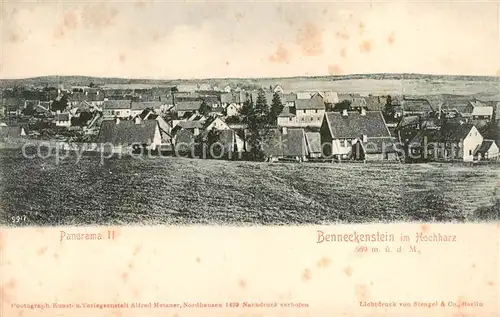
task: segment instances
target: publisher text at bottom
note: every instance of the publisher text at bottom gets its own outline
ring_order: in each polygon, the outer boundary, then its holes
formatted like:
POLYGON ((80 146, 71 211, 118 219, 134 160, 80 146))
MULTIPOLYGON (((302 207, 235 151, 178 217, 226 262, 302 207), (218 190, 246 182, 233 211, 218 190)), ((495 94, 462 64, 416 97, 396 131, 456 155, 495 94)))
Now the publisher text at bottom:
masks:
POLYGON ((405 302, 383 301, 363 301, 359 303, 360 307, 366 307, 371 308, 375 307, 388 308, 392 307, 413 308, 435 308, 442 307, 440 308, 449 307, 461 308, 464 307, 483 307, 483 303, 479 301, 441 301, 425 302, 421 301, 405 302))
POLYGON ((186 308, 190 309, 211 308, 308 308, 310 304, 297 302, 275 302, 253 301, 233 301, 231 302, 188 302, 176 303, 154 302, 133 302, 111 303, 91 303, 87 302, 77 303, 12 303, 10 308, 39 310, 50 309, 134 309, 173 309, 186 308))

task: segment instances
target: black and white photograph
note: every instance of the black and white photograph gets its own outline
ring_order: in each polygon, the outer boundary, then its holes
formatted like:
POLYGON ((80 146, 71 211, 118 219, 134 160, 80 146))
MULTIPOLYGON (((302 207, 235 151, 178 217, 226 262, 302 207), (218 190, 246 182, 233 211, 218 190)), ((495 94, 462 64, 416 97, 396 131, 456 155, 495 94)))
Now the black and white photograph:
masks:
POLYGON ((107 225, 145 225, 271 226, 422 222, 463 223, 500 221, 500 5, 494 2, 248 2, 226 1, 1 1, 0 126, 0 222, 2 226, 35 227, 107 225))

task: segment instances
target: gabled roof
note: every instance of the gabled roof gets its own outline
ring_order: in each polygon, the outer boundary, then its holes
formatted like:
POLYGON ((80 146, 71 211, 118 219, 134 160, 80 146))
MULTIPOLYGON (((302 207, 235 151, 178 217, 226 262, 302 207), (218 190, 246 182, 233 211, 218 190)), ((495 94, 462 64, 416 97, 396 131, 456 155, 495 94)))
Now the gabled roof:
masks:
POLYGON ((103 109, 109 110, 114 109, 130 109, 131 107, 131 100, 107 100, 103 102, 103 109))
POLYGON ((295 106, 296 110, 325 110, 325 104, 323 100, 323 98, 319 97, 320 98, 302 99, 297 99, 295 102, 295 106))
POLYGON ((132 102, 131 105, 131 109, 134 110, 143 110, 147 108, 156 109, 160 109, 163 104, 162 102, 156 101, 148 101, 146 102, 143 101, 139 102, 132 102))
POLYGON ((484 154, 488 152, 493 145, 496 145, 494 140, 483 140, 482 144, 478 146, 474 152, 474 155, 480 154, 484 154))
POLYGON ((366 105, 366 100, 362 97, 355 97, 351 102, 351 107, 354 108, 366 108, 367 104, 366 105))
POLYGON ((366 115, 362 115, 358 112, 348 112, 348 116, 342 116, 342 113, 336 112, 330 112, 326 113, 324 119, 327 123, 333 138, 337 138, 354 139, 359 138, 364 135, 368 137, 390 137, 390 134, 380 111, 366 111, 366 115))
POLYGON ((199 109, 202 102, 201 100, 191 100, 189 101, 176 101, 175 104, 175 109, 178 111, 194 111, 199 109))
POLYGON ((138 124, 133 121, 121 121, 117 124, 115 120, 104 120, 101 125, 97 140, 97 143, 110 143, 115 145, 136 144, 149 144, 153 141, 158 124, 156 120, 145 120, 138 124))
POLYGON ((294 129, 287 129, 287 133, 284 134, 278 130, 271 130, 266 140, 263 147, 264 153, 268 155, 279 156, 304 156, 308 155, 308 151, 304 129, 292 128, 294 129))
POLYGON ((401 105, 403 109, 405 112, 409 112, 426 113, 434 111, 430 103, 427 99, 419 98, 417 99, 404 99, 401 101, 401 105))
POLYGON ((178 127, 186 129, 193 129, 197 128, 202 129, 204 126, 204 122, 200 121, 179 121, 176 127, 178 127))
POLYGON ((434 142, 459 142, 466 138, 474 126, 471 124, 462 123, 458 123, 452 122, 454 123, 447 123, 441 126, 441 128, 428 136, 429 141, 434 142))
POLYGON ((387 97, 383 96, 367 96, 366 98, 365 96, 366 105, 366 109, 372 111, 380 111, 384 110, 387 101, 387 97))

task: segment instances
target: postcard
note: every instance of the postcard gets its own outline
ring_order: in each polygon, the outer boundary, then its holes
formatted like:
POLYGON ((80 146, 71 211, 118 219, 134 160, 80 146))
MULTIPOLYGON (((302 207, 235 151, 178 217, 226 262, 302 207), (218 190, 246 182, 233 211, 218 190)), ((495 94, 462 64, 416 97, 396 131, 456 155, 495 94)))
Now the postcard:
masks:
POLYGON ((123 0, 119 1, 17 1, 1 0, 0 119, 0 317, 143 317, 212 317, 365 316, 386 317, 500 317, 500 1, 338 1, 308 2, 123 0))

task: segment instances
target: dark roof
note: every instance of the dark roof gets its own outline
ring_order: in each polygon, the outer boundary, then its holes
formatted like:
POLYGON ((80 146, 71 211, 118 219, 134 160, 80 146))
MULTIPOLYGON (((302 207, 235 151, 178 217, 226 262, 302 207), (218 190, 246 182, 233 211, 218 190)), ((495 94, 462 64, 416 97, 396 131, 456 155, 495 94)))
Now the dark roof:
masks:
POLYGON ((103 102, 103 109, 130 109, 131 107, 131 100, 107 100, 103 102))
POLYGON ((442 125, 440 129, 430 135, 429 136, 429 141, 434 142, 459 142, 467 137, 473 126, 472 124, 450 123, 442 125))
POLYGON ((309 152, 310 153, 321 153, 321 136, 319 132, 307 132, 306 135, 306 139, 309 152))
POLYGON ((202 121, 198 121, 179 121, 177 125, 175 125, 185 129, 193 129, 198 128, 202 129, 204 127, 204 123, 202 121))
POLYGON ((175 134, 174 141, 177 147, 181 147, 177 149, 180 150, 187 150, 187 148, 182 148, 182 143, 186 144, 190 144, 194 143, 195 139, 194 134, 190 131, 186 129, 181 129, 175 134))
POLYGON ((187 101, 182 100, 184 101, 176 101, 175 103, 175 107, 176 111, 194 111, 199 109, 202 102, 201 100, 191 100, 187 101))
POLYGON ((344 117, 340 112, 328 112, 325 117, 331 133, 334 138, 344 138, 353 139, 358 138, 365 134, 368 137, 390 137, 390 134, 380 111, 366 111, 366 115, 362 115, 358 112, 348 112, 348 116, 344 117))
POLYGON ((384 110, 386 102, 387 102, 387 97, 383 96, 367 96, 369 97, 365 97, 366 105, 366 109, 372 111, 380 111, 384 110))
POLYGON ((325 110, 325 104, 323 100, 323 98, 318 95, 318 97, 314 97, 310 99, 297 99, 295 102, 295 108, 298 110, 325 110))
POLYGON ((306 156, 308 153, 304 129, 287 129, 287 133, 284 134, 278 130, 271 130, 266 140, 263 147, 264 153, 268 155, 279 156, 306 156))
POLYGON ((434 111, 430 103, 427 99, 420 98, 418 99, 403 99, 401 102, 401 107, 402 105, 404 111, 407 112, 411 112, 426 113, 434 111))
POLYGON ((476 150, 475 149, 474 155, 479 154, 479 153, 484 154, 488 152, 491 147, 494 143, 494 141, 492 140, 484 140, 481 145, 480 144, 476 150))
POLYGON ((102 122, 99 134, 97 140, 98 143, 111 143, 115 145, 126 144, 150 144, 154 138, 156 129, 158 124, 156 120, 145 120, 138 124, 133 121, 121 121, 117 124, 115 120, 106 120, 102 122))
POLYGON ((163 103, 158 101, 150 101, 146 102, 142 101, 140 102, 132 102, 131 105, 131 109, 134 110, 142 110, 148 108, 155 109, 159 109, 163 103))

